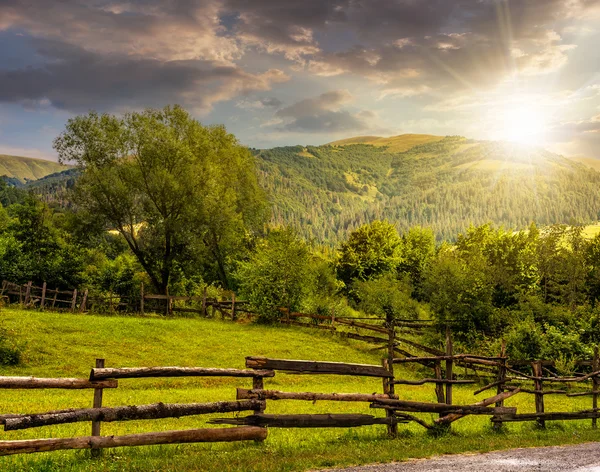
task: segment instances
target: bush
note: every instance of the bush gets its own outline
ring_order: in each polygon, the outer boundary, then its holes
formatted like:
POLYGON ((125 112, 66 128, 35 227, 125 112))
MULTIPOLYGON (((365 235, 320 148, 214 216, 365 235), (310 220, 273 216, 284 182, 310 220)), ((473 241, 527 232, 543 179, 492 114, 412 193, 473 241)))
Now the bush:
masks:
POLYGON ((282 307, 297 311, 310 294, 312 282, 311 263, 311 255, 308 247, 291 229, 273 230, 267 238, 259 243, 247 262, 240 262, 236 275, 239 282, 241 294, 259 314, 259 322, 275 322, 281 315, 278 309, 282 307))
POLYGON ((14 338, 11 332, 5 328, 0 327, 0 365, 5 366, 12 366, 19 365, 22 361, 23 347, 14 343, 14 338))

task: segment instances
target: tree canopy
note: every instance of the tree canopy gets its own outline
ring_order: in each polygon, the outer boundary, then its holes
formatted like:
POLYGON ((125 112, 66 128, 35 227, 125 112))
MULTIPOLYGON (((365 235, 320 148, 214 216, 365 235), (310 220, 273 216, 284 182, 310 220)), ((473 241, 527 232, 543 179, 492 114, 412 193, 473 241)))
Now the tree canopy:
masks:
POLYGON ((248 150, 221 126, 204 127, 180 106, 168 106, 161 110, 153 109, 117 116, 92 112, 69 120, 65 131, 53 142, 61 162, 75 163, 82 173, 75 187, 75 201, 79 208, 121 234, 145 271, 157 291, 165 293, 173 276, 199 270, 205 277, 219 280, 225 287, 229 286, 233 260, 246 250, 248 237, 261 229, 266 215, 265 195, 257 184, 254 159, 248 150))

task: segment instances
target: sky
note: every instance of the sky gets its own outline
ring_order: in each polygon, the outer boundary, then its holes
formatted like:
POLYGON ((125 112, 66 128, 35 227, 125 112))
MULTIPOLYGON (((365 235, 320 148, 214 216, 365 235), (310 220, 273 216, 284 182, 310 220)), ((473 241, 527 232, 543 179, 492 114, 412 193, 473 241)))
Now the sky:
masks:
POLYGON ((187 109, 204 124, 223 124, 246 145, 260 148, 300 144, 321 144, 350 136, 414 134, 461 135, 476 139, 510 140, 538 145, 563 154, 600 158, 600 0, 59 0, 0 0, 0 153, 55 159, 52 143, 70 117, 93 110, 115 114, 178 103, 187 109))

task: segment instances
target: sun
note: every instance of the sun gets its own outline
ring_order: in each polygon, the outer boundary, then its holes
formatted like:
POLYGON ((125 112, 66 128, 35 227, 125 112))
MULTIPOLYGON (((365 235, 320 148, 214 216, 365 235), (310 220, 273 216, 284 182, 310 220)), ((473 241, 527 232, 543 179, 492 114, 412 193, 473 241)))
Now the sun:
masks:
POLYGON ((511 104, 500 111, 500 127, 499 132, 501 140, 527 145, 541 145, 545 142, 547 127, 546 117, 541 109, 532 104, 511 104))

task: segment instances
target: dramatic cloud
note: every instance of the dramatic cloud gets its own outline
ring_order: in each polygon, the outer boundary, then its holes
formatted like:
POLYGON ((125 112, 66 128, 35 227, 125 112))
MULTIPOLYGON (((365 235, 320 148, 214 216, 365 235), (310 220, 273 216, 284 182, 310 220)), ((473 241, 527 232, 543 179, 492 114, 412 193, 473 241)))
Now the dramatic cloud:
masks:
POLYGON ((170 103, 181 103, 200 112, 208 110, 216 102, 233 98, 238 95, 255 91, 269 90, 273 83, 285 81, 289 78, 280 70, 274 69, 258 74, 251 74, 234 65, 229 65, 207 60, 183 60, 161 61, 149 58, 132 58, 127 56, 108 54, 101 55, 58 42, 39 42, 37 52, 49 60, 43 66, 4 71, 0 70, 0 101, 28 104, 46 102, 57 108, 80 112, 92 108, 101 110, 131 107, 160 106, 170 103))
POLYGON ((369 111, 360 111, 353 114, 341 107, 352 101, 353 97, 346 89, 324 93, 314 98, 305 99, 277 111, 275 116, 280 119, 273 123, 281 125, 281 130, 286 131, 318 133, 324 133, 355 132, 367 130, 373 127, 371 121, 376 115, 369 111))
POLYGON ((148 1, 144 0, 118 1, 99 0, 95 1, 67 0, 56 1, 40 0, 1 0, 0 5, 0 30, 11 28, 23 29, 33 36, 63 41, 97 53, 119 53, 161 60, 189 60, 198 59, 222 61, 230 61, 240 55, 238 43, 234 38, 225 35, 225 29, 220 23, 220 5, 217 1, 205 0, 175 1, 148 1))
MULTIPOLYGON (((598 59, 593 59, 600 35, 597 26, 600 15, 600 0, 166 0, 0 0, 0 105, 41 113, 57 109, 76 114, 92 108, 111 111, 179 103, 217 122, 234 123, 234 132, 250 140, 260 128, 321 136, 325 133, 349 133, 396 128, 402 123, 447 123, 449 118, 435 113, 465 113, 456 122, 479 122, 481 108, 471 104, 490 102, 486 96, 507 85, 532 92, 544 81, 552 87, 551 93, 572 92, 581 102, 570 106, 581 111, 557 121, 584 122, 596 113, 589 109, 598 96, 589 86, 597 81, 598 59), (344 88, 351 92, 325 92, 344 88)), ((589 132, 556 132, 574 139, 589 139, 589 132)), ((443 132, 448 128, 437 126, 429 132, 443 132)))

